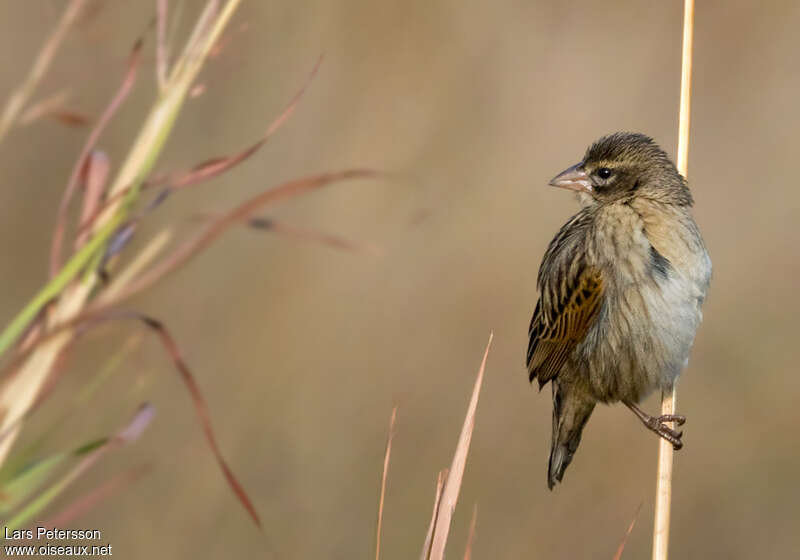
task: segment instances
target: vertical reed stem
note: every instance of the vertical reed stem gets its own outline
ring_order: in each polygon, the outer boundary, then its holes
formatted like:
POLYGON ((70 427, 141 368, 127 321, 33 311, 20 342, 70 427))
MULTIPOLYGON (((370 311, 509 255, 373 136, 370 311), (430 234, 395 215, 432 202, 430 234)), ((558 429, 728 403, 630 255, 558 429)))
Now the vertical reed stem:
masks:
MULTIPOLYGON (((691 81, 694 14, 694 0, 684 0, 683 44, 682 59, 677 167, 679 172, 685 177, 687 177, 690 117, 691 81)), ((667 560, 669 539, 673 462, 673 449, 671 444, 660 438, 653 543, 653 560, 667 560)), ((661 414, 675 414, 676 384, 671 391, 662 392, 661 414)))

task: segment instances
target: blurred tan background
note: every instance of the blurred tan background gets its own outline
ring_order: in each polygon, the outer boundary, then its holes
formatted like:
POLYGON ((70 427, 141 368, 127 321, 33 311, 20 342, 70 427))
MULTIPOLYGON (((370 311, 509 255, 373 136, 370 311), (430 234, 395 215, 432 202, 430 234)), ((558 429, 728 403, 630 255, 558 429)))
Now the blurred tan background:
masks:
MULTIPOLYGON (((245 2, 232 25, 229 42, 201 75, 207 92, 188 103, 158 168, 165 171, 238 150, 255 140, 291 97, 321 53, 326 59, 296 114, 260 153, 228 175, 171 199, 140 233, 144 238, 172 221, 188 227, 194 213, 227 208, 257 191, 295 175, 363 165, 401 173, 402 179, 343 183, 278 208, 275 217, 381 245, 384 257, 361 256, 238 228, 135 304, 171 327, 206 394, 221 447, 264 518, 264 534, 256 530, 228 489, 203 438, 189 398, 157 343, 149 339, 94 406, 64 428, 51 446, 58 450, 104 434, 126 420, 139 402, 150 399, 158 409, 157 420, 137 445, 111 455, 73 490, 72 497, 128 466, 149 463, 153 472, 76 524, 100 529, 122 558, 364 558, 372 554, 380 474, 390 410, 399 407, 385 509, 384 558, 418 556, 429 519, 437 471, 449 464, 488 333, 496 332, 448 556, 461 557, 474 503, 478 508, 475 558, 610 558, 640 503, 644 505, 623 557, 649 557, 657 442, 624 407, 598 407, 562 486, 549 493, 545 481, 552 399, 529 385, 523 364, 539 260, 556 229, 578 208, 570 194, 544 187, 551 176, 579 159, 588 143, 611 130, 644 131, 673 153, 676 144, 682 2, 459 1, 323 1, 245 2)), ((679 384, 679 411, 688 416, 684 449, 677 455, 671 550, 674 558, 788 558, 800 550, 800 472, 797 288, 800 200, 797 182, 800 3, 698 0, 697 20, 690 175, 699 222, 714 262, 714 279, 689 368, 679 384)), ((43 282, 56 204, 87 131, 43 121, 14 131, 0 147, 0 259, 4 264, 0 317, 8 321, 43 282)), ((38 96, 69 87, 74 109, 96 116, 119 83, 128 49, 154 16, 153 2, 96 2, 60 52, 38 96)), ((65 2, 0 2, 1 97, 21 81, 65 2)), ((36 415, 23 436, 33 437, 126 336, 106 332, 82 342, 50 408, 36 415)), ((154 96, 153 32, 134 95, 100 143, 119 164, 154 96)), ((186 1, 184 29, 203 2, 186 1)), ((656 395, 644 404, 649 411, 659 407, 656 395)))

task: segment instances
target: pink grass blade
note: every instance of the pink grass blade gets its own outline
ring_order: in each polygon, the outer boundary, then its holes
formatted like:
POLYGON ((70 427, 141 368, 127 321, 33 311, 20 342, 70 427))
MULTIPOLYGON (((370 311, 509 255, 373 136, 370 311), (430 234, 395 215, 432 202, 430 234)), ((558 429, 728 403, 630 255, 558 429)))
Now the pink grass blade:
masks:
POLYGON ((218 218, 197 235, 176 248, 173 253, 134 280, 125 288, 121 289, 114 303, 118 303, 151 286, 173 271, 185 264, 197 254, 212 244, 218 237, 235 224, 249 220, 253 214, 263 208, 291 198, 303 195, 333 183, 349 179, 366 178, 378 176, 376 171, 361 169, 354 169, 338 172, 326 173, 292 180, 254 196, 218 218))
MULTIPOLYGON (((289 118, 294 112, 298 104, 317 72, 322 62, 322 57, 320 57, 304 83, 287 105, 269 125, 264 135, 253 144, 241 151, 232 155, 215 157, 195 165, 191 169, 172 173, 153 178, 142 184, 143 190, 167 184, 166 190, 169 192, 185 188, 214 178, 243 162, 259 150, 269 139, 289 118)), ((126 196, 133 186, 129 185, 117 192, 106 200, 103 205, 87 218, 81 220, 77 234, 82 235, 91 230, 96 220, 107 208, 115 205, 126 196)))
POLYGON ((126 71, 120 86, 90 133, 78 158, 74 165, 57 211, 56 222, 50 252, 50 272, 51 278, 57 274, 61 267, 61 253, 66 229, 69 204, 78 186, 81 173, 84 167, 86 159, 95 147, 99 138, 132 89, 136 79, 139 64, 142 41, 138 40, 134 46, 128 60, 126 71))
POLYGON ((15 123, 18 116, 42 79, 47 72, 67 32, 77 19, 87 0, 71 0, 67 5, 59 22, 44 44, 35 61, 28 75, 20 87, 16 89, 7 102, 0 117, 0 141, 4 138, 15 123))
POLYGON ((211 179, 225 172, 246 160, 261 148, 267 141, 266 137, 263 137, 255 143, 240 152, 230 156, 224 156, 210 159, 198 164, 190 170, 177 173, 168 181, 170 190, 176 190, 211 179))
POLYGON ((385 175, 373 170, 363 169, 353 169, 343 171, 320 174, 288 181, 261 193, 244 202, 227 213, 220 216, 197 235, 176 248, 173 253, 121 289, 111 301, 102 301, 91 304, 82 312, 71 319, 54 326, 43 333, 36 333, 35 339, 17 352, 0 372, 0 381, 7 383, 32 352, 42 344, 68 329, 87 324, 94 320, 101 319, 111 312, 120 303, 158 282, 165 276, 179 268, 211 244, 228 229, 239 222, 251 220, 251 215, 263 208, 294 197, 300 196, 327 186, 332 183, 349 179, 380 177, 385 175))
POLYGON ((179 372, 191 396, 208 444, 212 451, 229 485, 241 504, 246 510, 256 525, 261 529, 261 523, 258 513, 246 492, 226 462, 218 445, 211 423, 207 403, 194 377, 183 358, 179 348, 167 329, 159 321, 141 315, 137 317, 158 334, 173 364, 179 372))
POLYGON ((91 117, 78 111, 65 108, 59 108, 50 112, 47 116, 59 123, 68 127, 79 128, 87 126, 91 121, 91 117))
POLYGON ((469 531, 466 543, 464 556, 464 560, 471 560, 472 554, 472 549, 475 538, 476 531, 477 513, 478 509, 476 503, 473 509, 473 513, 470 525, 469 531))
POLYGON ((125 319, 131 319, 141 322, 157 335, 173 365, 180 375, 191 397, 207 442, 232 491, 258 527, 261 528, 261 521, 255 508, 243 487, 228 465, 220 449, 212 427, 207 403, 175 340, 165 326, 158 320, 136 312, 120 312, 95 318, 94 321, 125 319))
POLYGON ((193 86, 188 92, 189 98, 194 99, 199 97, 205 93, 207 89, 206 83, 198 83, 193 86))
MULTIPOLYGON (((102 150, 94 150, 86 157, 84 167, 82 173, 85 190, 83 203, 80 216, 80 221, 83 222, 96 212, 101 205, 111 166, 108 156, 102 150)), ((84 231, 77 236, 76 241, 75 248, 78 249, 84 244, 88 237, 89 231, 84 231)))
POLYGON ((628 527, 626 532, 623 537, 613 558, 613 560, 621 560, 624 549, 635 525, 637 520, 643 504, 640 503, 628 527))
POLYGON ((292 225, 269 218, 253 218, 247 223, 250 227, 261 229, 302 241, 308 241, 318 243, 336 249, 355 253, 368 254, 374 256, 381 256, 385 253, 381 248, 371 243, 355 241, 333 234, 306 227, 300 227, 292 225))
POLYGON ((487 360, 494 334, 490 334, 484 356, 478 373, 473 392, 454 456, 441 498, 441 503, 433 533, 430 556, 431 560, 443 560, 452 519, 458 499, 475 422, 475 416, 487 360))
POLYGON ((18 120, 19 125, 24 126, 30 125, 46 116, 51 114, 56 111, 63 108, 70 96, 68 91, 63 89, 35 103, 28 107, 18 120))
POLYGON ((426 535, 420 560, 428 560, 430 556, 431 547, 434 530, 439 513, 443 487, 449 471, 446 468, 438 473, 437 482, 433 507, 432 515, 426 535))
MULTIPOLYGON (((46 333, 37 341, 37 345, 43 343, 67 329, 76 329, 80 335, 88 329, 110 321, 135 321, 147 327, 149 331, 157 335, 173 365, 180 375, 191 397, 207 442, 230 488, 258 527, 261 527, 260 519, 255 508, 244 489, 228 465, 221 452, 212 427, 206 401, 174 338, 160 321, 135 311, 121 310, 105 307, 101 309, 85 311, 71 320, 57 326, 46 333)), ((34 347, 14 359, 5 370, 6 375, 12 375, 19 360, 24 360, 34 347)), ((0 434, 0 441, 15 428, 20 419, 0 434)))
POLYGON ((376 534, 376 548, 375 559, 380 560, 381 541, 381 537, 383 514, 387 476, 391 453, 392 441, 394 436, 395 424, 396 420, 397 406, 395 406, 392 411, 389 428, 383 465, 377 521, 376 534))
POLYGON ((69 471, 59 480, 39 495, 6 523, 9 528, 18 528, 25 525, 56 498, 64 492, 70 485, 87 471, 111 449, 130 443, 136 440, 151 422, 155 412, 154 406, 145 403, 139 409, 128 424, 113 436, 93 447, 90 451, 86 451, 79 463, 69 471))
POLYGON ((262 137, 252 145, 237 154, 210 159, 197 165, 188 171, 173 174, 169 182, 173 188, 178 189, 215 177, 244 161, 261 148, 269 139, 292 115, 307 89, 316 75, 323 59, 321 56, 317 61, 303 84, 287 105, 270 124, 262 137))
POLYGON ((166 87, 168 76, 168 48, 166 36, 168 9, 168 0, 156 0, 156 75, 158 85, 161 91, 166 87))
POLYGON ((68 526, 75 520, 83 516, 98 506, 134 483, 151 470, 149 466, 145 465, 130 469, 118 474, 70 503, 57 513, 41 522, 41 526, 49 528, 68 526))

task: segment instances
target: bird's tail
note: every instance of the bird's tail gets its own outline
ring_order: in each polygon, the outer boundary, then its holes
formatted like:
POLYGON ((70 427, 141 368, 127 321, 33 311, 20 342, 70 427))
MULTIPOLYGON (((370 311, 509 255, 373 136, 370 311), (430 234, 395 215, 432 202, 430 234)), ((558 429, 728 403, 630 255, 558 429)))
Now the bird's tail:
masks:
POLYGON ((554 380, 552 384, 553 392, 553 430, 548 472, 548 487, 552 490, 556 482, 560 482, 566 469, 579 445, 583 428, 591 415, 596 402, 581 398, 576 394, 554 380))

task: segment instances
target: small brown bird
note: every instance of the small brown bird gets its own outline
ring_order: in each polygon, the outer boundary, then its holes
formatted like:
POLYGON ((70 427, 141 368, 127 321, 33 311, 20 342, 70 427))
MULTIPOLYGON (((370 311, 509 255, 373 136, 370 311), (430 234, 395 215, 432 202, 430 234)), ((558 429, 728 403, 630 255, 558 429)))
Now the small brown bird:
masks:
POLYGON ((649 137, 636 133, 615 133, 600 139, 588 148, 582 161, 553 178, 550 185, 576 191, 583 208, 560 229, 546 251, 538 274, 539 299, 530 324, 527 364, 531 382, 537 378, 540 389, 550 380, 553 393, 553 422, 548 474, 548 488, 560 481, 579 444, 582 432, 597 402, 608 403, 622 401, 647 427, 680 449, 682 433, 670 428, 666 423, 684 424, 685 416, 648 416, 636 404, 655 389, 670 390, 685 365, 702 315, 701 309, 711 277, 711 262, 691 211, 693 200, 686 182, 664 151, 649 137))

